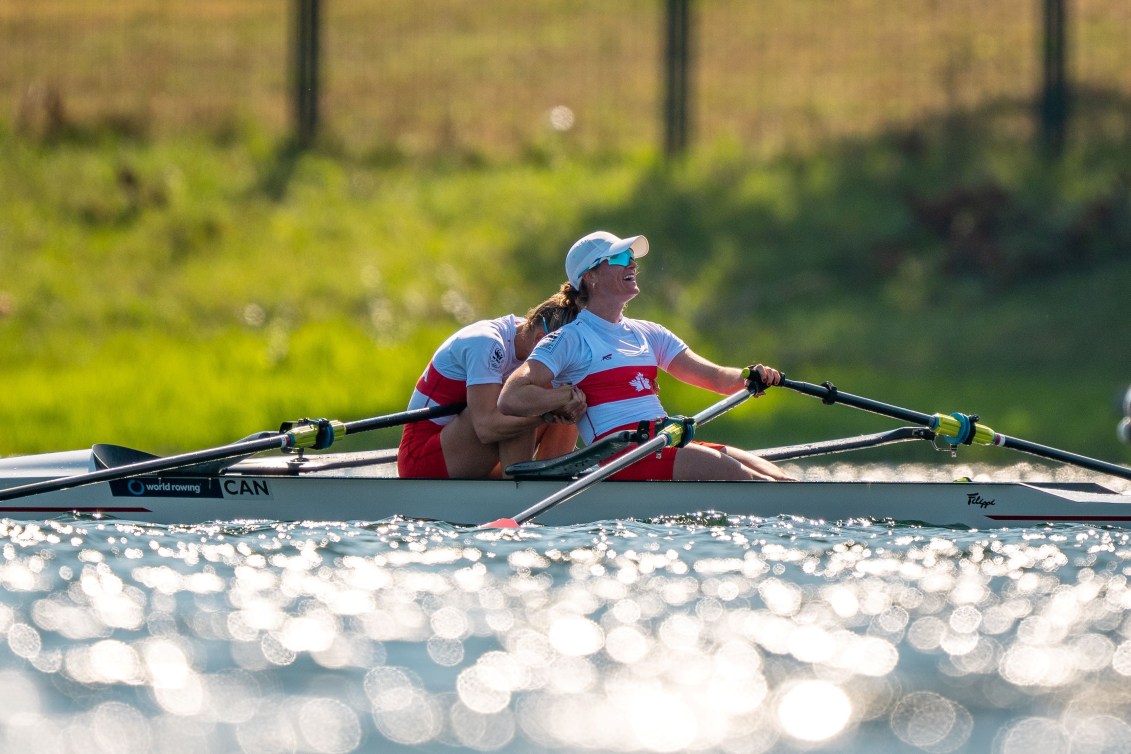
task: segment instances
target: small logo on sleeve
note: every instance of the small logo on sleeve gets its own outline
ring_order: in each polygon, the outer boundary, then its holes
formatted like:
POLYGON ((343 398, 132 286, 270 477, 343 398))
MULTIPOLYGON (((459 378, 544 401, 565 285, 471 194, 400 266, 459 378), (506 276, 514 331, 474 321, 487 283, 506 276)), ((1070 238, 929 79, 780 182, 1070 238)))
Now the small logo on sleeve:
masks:
POLYGON ((548 354, 553 352, 560 341, 562 330, 555 330, 544 337, 539 343, 537 347, 540 351, 543 351, 548 354))

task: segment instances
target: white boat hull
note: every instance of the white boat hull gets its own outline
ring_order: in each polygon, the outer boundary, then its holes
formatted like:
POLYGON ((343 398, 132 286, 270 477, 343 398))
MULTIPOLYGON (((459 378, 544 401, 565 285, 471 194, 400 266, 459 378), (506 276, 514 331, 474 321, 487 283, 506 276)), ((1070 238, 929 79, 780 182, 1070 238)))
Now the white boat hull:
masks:
MULTIPOLYGON (((0 518, 34 520, 77 514, 160 524, 193 524, 217 521, 270 520, 334 521, 379 520, 397 516, 474 525, 514 516, 564 487, 565 481, 408 480, 390 477, 388 466, 362 465, 367 453, 313 455, 296 474, 291 456, 244 460, 220 475, 196 476, 178 472, 111 481, 0 502, 0 518)), ((736 516, 776 517, 780 515, 839 521, 864 518, 979 528, 1074 522, 1131 526, 1131 496, 1091 483, 888 481, 806 481, 791 483, 710 482, 628 482, 604 481, 538 516, 534 522, 547 525, 572 525, 610 519, 643 519, 710 511, 736 516)), ((0 460, 0 489, 95 470, 90 450, 0 460)))

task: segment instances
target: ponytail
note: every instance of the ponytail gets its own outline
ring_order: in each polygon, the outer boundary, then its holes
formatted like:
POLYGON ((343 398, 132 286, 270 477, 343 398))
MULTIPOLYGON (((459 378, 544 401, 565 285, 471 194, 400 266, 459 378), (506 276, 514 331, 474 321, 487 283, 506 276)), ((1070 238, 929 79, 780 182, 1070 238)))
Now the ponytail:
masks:
MULTIPOLYGON (((574 288, 569 282, 564 282, 557 293, 527 312, 526 319, 530 323, 542 324, 548 332, 552 332, 573 321, 577 316, 588 297, 583 293, 574 288)), ((583 281, 582 287, 586 286, 583 281)))

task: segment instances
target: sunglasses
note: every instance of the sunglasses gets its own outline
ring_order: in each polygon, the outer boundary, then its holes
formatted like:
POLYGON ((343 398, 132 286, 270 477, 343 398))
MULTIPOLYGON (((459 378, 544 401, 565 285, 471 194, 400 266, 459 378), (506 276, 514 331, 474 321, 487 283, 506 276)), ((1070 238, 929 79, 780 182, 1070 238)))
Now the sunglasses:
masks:
POLYGON ((635 258, 634 253, 629 249, 616 254, 599 260, 588 269, 596 269, 603 262, 607 261, 610 266, 618 266, 627 267, 635 258))

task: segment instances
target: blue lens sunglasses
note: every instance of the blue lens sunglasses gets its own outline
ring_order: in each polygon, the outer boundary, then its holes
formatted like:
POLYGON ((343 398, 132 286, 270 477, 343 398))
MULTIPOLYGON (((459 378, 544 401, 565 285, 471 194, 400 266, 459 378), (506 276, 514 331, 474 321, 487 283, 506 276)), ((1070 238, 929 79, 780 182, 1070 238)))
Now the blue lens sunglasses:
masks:
POLYGON ((634 254, 630 248, 619 253, 599 260, 589 268, 590 270, 598 268, 602 262, 607 261, 610 266, 618 266, 627 267, 635 258, 634 254))

